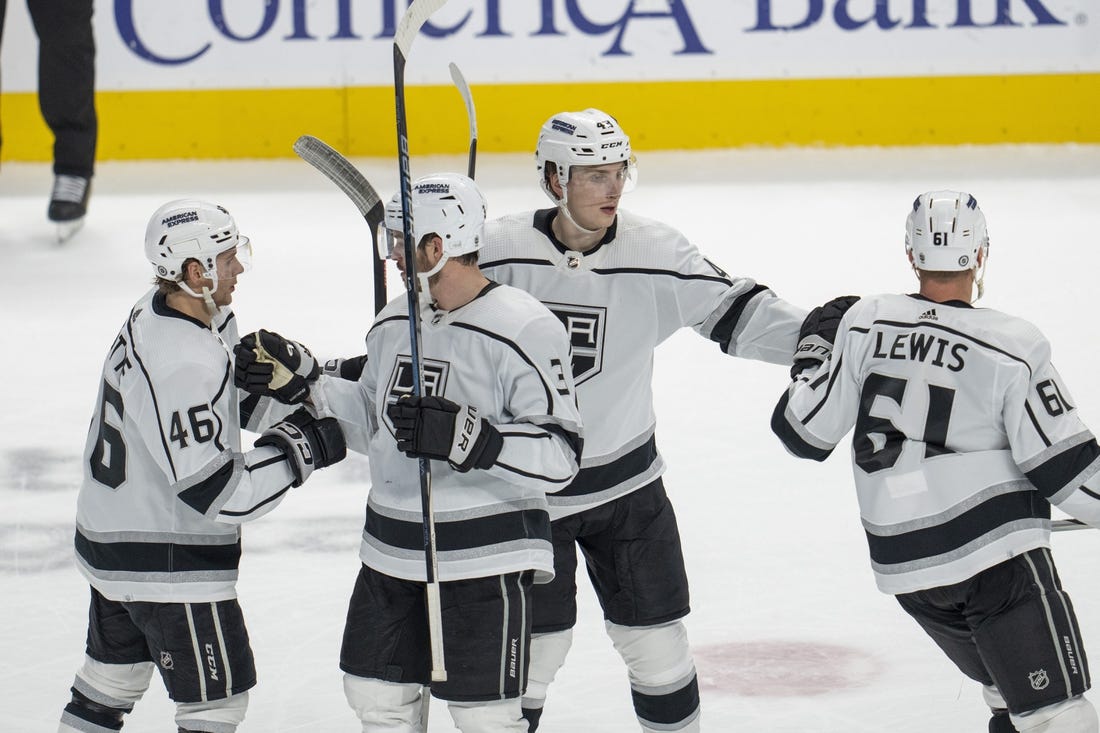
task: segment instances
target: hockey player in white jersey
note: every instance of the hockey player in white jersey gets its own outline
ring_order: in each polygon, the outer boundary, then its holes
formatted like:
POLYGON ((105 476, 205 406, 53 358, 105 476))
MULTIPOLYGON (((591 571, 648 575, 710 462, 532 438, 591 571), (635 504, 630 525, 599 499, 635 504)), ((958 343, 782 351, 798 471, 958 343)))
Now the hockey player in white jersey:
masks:
MULTIPOLYGON (((75 542, 78 567, 92 587, 86 655, 61 720, 60 731, 98 733, 118 730, 158 669, 175 709, 179 731, 233 732, 245 715, 249 690, 256 682, 255 666, 235 588, 241 551, 241 524, 272 511, 290 487, 300 485, 315 470, 344 458, 345 442, 335 419, 316 420, 300 408, 265 430, 252 450, 241 451, 240 423, 256 425, 269 400, 250 396, 242 401, 232 383, 231 347, 237 342, 237 325, 230 305, 238 276, 247 268, 250 246, 225 208, 201 201, 177 200, 155 211, 146 230, 145 252, 155 271, 155 287, 134 305, 107 354, 84 456, 84 477, 78 498, 75 542)), ((307 354, 300 363, 305 372, 316 371, 316 363, 307 354)))
POLYGON ((523 706, 533 732, 538 726, 549 684, 566 658, 576 620, 576 545, 580 545, 605 616, 606 630, 627 666, 635 711, 644 731, 698 731, 699 699, 695 668, 682 618, 689 613, 688 586, 675 516, 661 479, 666 466, 656 447, 652 383, 654 348, 682 327, 691 327, 730 355, 789 365, 805 311, 784 302, 763 284, 725 274, 674 228, 619 209, 620 196, 634 184, 635 168, 629 139, 616 120, 597 109, 556 114, 541 128, 536 154, 539 183, 555 207, 506 217, 488 223, 480 267, 488 277, 526 290, 543 302, 567 328, 573 348, 572 369, 586 432, 585 453, 577 479, 550 498, 557 574, 552 584, 535 588, 531 679, 523 706))
POLYGON ((1061 587, 1050 549, 1050 505, 1100 527, 1100 447, 1079 417, 1069 392, 1052 364, 1050 344, 1034 325, 999 311, 971 307, 975 286, 980 297, 988 242, 984 217, 971 194, 936 190, 917 197, 906 223, 906 249, 920 282, 919 294, 840 299, 812 312, 804 326, 792 384, 777 404, 771 426, 793 455, 823 461, 853 425, 852 460, 859 503, 877 586, 895 597, 963 673, 981 683, 991 709, 990 732, 1097 732, 1097 714, 1082 694, 1091 686, 1087 661, 1073 607, 1061 587))
MULTIPOLYGON (((526 686, 531 626, 530 586, 550 580, 554 571, 546 493, 566 487, 577 473, 582 441, 565 331, 555 317, 527 293, 486 280, 476 265, 484 233, 485 201, 473 181, 459 174, 438 174, 420 179, 412 186, 412 214, 422 307, 423 397, 413 398, 408 303, 404 293, 381 310, 368 334, 366 363, 358 382, 323 375, 313 388, 313 402, 340 420, 351 449, 370 455, 371 482, 360 558, 363 563, 351 597, 340 658, 348 702, 361 719, 364 732, 410 733, 423 730, 421 696, 429 682, 432 696, 445 700, 457 727, 465 733, 525 732, 519 698, 526 686), (425 607, 426 579, 418 459, 430 457, 447 681, 430 683, 429 627, 425 607)), ((401 207, 398 199, 387 208, 386 230, 379 239, 404 273, 401 207)))

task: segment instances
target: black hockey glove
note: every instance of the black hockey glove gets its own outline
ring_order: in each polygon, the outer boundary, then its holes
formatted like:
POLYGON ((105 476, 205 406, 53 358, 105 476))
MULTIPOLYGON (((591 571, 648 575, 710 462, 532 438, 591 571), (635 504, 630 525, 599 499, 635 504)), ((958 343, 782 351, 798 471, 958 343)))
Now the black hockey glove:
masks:
POLYGON ((295 476, 294 488, 300 486, 315 469, 326 467, 346 458, 346 444, 344 435, 336 419, 331 417, 316 419, 304 408, 300 408, 266 430, 255 442, 255 446, 271 445, 283 451, 295 476))
POLYGON ((478 416, 477 407, 457 404, 444 398, 428 396, 424 397, 404 397, 387 408, 387 414, 395 426, 398 449, 410 457, 426 457, 438 460, 447 460, 456 471, 465 472, 472 468, 487 469, 493 465, 503 446, 503 439, 498 430, 485 419, 478 416))
POLYGON ((321 372, 318 363, 307 348, 276 333, 262 330, 245 335, 234 348, 234 382, 236 386, 251 393, 271 396, 285 404, 299 404, 309 396, 309 383, 315 380, 321 372))
POLYGON ((322 368, 323 373, 330 376, 351 381, 358 381, 367 363, 367 354, 354 357, 331 359, 326 362, 322 368))
POLYGON ((859 300, 859 296, 839 296, 810 311, 800 328, 799 341, 794 354, 791 375, 792 379, 806 369, 816 367, 829 358, 841 320, 849 308, 859 300))

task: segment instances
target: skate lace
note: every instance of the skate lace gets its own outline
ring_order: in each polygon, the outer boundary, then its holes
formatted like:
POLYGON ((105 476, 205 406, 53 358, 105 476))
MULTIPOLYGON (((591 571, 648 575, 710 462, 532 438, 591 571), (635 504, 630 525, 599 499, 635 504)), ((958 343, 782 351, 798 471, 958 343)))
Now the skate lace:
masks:
POLYGON ((84 194, 88 184, 88 179, 78 176, 58 175, 55 179, 51 196, 51 200, 79 203, 83 200, 84 194))

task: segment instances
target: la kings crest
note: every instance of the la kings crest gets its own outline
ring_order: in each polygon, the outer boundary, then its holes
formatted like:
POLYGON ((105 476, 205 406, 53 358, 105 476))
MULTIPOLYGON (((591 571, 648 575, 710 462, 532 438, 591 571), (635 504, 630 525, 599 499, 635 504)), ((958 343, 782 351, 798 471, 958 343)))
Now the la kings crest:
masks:
MULTIPOLYGON (((398 355, 387 385, 387 406, 395 403, 404 396, 411 396, 413 392, 413 368, 411 356, 398 355)), ((423 396, 444 396, 450 369, 448 362, 429 359, 423 359, 423 375, 421 384, 423 396)), ((385 409, 382 409, 383 420, 392 435, 394 429, 385 409)))
POLYGON ((602 366, 607 311, 606 307, 588 306, 544 302, 545 306, 562 322, 568 334, 572 353, 572 371, 575 384, 578 385, 600 373, 602 366))

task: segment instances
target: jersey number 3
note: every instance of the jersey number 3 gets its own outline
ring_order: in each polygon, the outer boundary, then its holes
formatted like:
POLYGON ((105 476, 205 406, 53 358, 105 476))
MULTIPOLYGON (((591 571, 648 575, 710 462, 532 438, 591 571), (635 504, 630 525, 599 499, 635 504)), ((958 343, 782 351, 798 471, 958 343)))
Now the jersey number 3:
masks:
MULTIPOLYGON (((856 464, 867 473, 873 473, 893 467, 898 460, 907 436, 899 430, 890 419, 870 414, 877 397, 883 397, 902 407, 908 380, 872 373, 867 376, 861 395, 853 442, 856 464)), ((945 447, 951 410, 955 394, 954 389, 928 384, 929 398, 923 436, 925 447, 925 458, 954 452, 945 447)))

